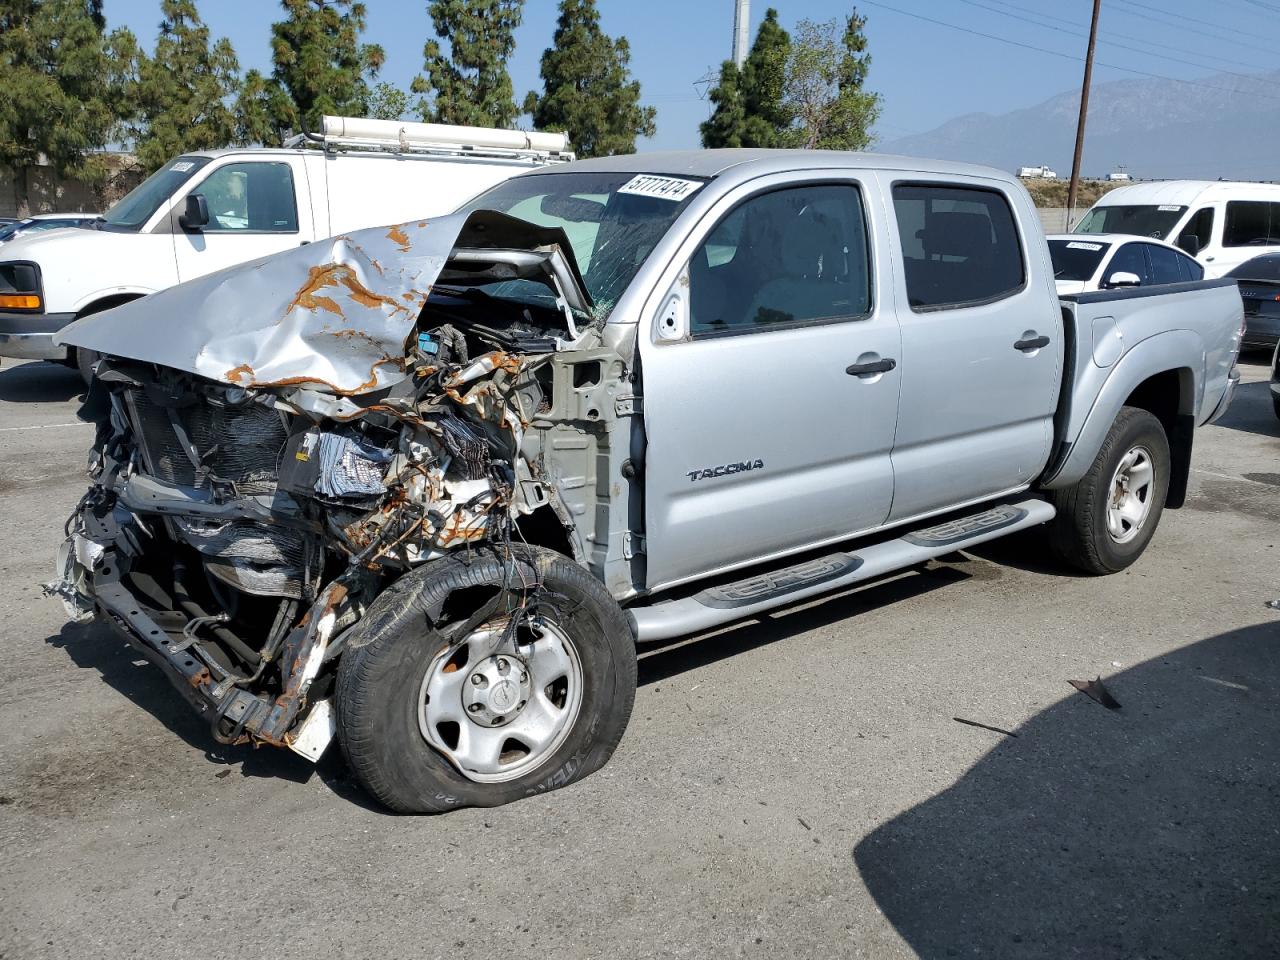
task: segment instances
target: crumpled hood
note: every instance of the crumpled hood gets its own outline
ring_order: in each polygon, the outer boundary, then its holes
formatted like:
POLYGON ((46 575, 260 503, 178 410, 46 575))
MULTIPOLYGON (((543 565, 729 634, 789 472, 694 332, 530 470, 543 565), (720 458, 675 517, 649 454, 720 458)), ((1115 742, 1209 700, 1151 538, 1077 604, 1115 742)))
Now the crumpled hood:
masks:
POLYGON ((482 211, 357 231, 305 245, 198 278, 71 324, 55 338, 58 343, 87 348, 105 354, 164 365, 235 386, 264 388, 305 384, 342 395, 363 393, 392 385, 405 377, 406 341, 454 246, 527 249, 555 247, 571 250, 562 229, 540 227, 496 212, 482 211))
POLYGON ((451 217, 364 230, 305 245, 201 277, 73 323, 60 332, 58 342, 121 357, 161 364, 236 386, 261 387, 308 383, 346 395, 393 385, 404 376, 405 341, 467 218, 451 217))

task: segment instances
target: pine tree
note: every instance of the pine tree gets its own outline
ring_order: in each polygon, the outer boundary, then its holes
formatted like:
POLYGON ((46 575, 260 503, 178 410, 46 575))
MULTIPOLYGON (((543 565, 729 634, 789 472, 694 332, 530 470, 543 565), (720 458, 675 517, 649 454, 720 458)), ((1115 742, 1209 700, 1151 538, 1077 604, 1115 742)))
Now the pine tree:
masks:
POLYGON ((96 183, 106 175, 105 161, 96 155, 111 139, 122 100, 122 78, 115 64, 116 53, 127 60, 136 46, 129 31, 117 31, 105 38, 100 0, 6 0, 0 7, 0 163, 14 170, 19 214, 28 214, 28 171, 44 159, 59 175, 96 183))
POLYGON ((719 83, 709 93, 715 108, 712 115, 700 128, 704 147, 740 146, 747 147, 775 147, 781 145, 791 122, 791 115, 783 101, 783 88, 791 43, 789 35, 779 24, 777 10, 768 8, 741 70, 728 60, 722 65, 719 83))
POLYGON ((629 77, 629 46, 625 38, 613 40, 601 31, 595 0, 561 0, 560 13, 551 48, 546 49, 541 57, 542 96, 530 91, 525 98, 524 111, 532 116, 535 128, 568 132, 578 156, 589 157, 635 152, 636 138, 655 134, 655 108, 640 106, 640 84, 629 77))
POLYGON ((280 0, 287 16, 272 26, 273 82, 289 95, 287 102, 271 90, 259 90, 255 97, 244 102, 243 126, 264 129, 262 110, 268 111, 268 122, 277 129, 319 129, 322 115, 364 116, 370 99, 369 81, 374 78, 386 58, 381 46, 359 42, 366 23, 366 5, 352 0, 280 0))
POLYGON ((210 46, 210 31, 200 18, 194 0, 161 0, 162 21, 153 56, 140 55, 133 97, 136 114, 129 126, 136 156, 145 170, 152 171, 175 155, 185 151, 226 147, 237 139, 235 115, 229 103, 239 90, 239 66, 231 42, 221 37, 210 46))
POLYGON ((880 114, 880 95, 863 89, 870 63, 864 28, 866 20, 855 11, 845 21, 843 35, 838 43, 834 38, 839 30, 838 20, 819 23, 803 20, 797 27, 797 34, 787 66, 784 101, 796 119, 785 140, 787 146, 841 150, 864 150, 873 142, 870 129, 880 114))
POLYGON ((411 109, 409 94, 392 83, 380 82, 372 89, 366 116, 377 119, 398 120, 406 119, 411 109))
POLYGON ((521 23, 523 0, 431 0, 428 9, 438 40, 429 40, 424 47, 424 66, 427 74, 414 77, 411 91, 422 95, 417 108, 423 119, 436 122, 488 127, 512 127, 518 113, 506 64, 515 47, 514 31, 521 23), (448 42, 447 54, 439 41, 448 42))

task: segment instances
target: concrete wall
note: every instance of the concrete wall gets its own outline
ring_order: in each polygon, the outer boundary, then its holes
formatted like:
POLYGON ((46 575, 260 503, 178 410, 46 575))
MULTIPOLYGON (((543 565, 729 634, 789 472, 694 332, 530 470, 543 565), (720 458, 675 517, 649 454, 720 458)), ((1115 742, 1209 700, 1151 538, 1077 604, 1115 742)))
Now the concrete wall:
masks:
POLYGON ((39 213, 66 212, 101 212, 142 181, 142 173, 134 168, 132 156, 125 154, 112 154, 109 159, 111 172, 102 184, 94 186, 78 181, 58 177, 50 167, 39 166, 26 170, 28 210, 20 210, 21 185, 17 178, 22 174, 7 167, 0 167, 0 216, 9 217, 39 213))
POLYGON ((1067 211, 1065 207, 1043 207, 1037 209, 1043 229, 1047 233, 1063 233, 1068 232, 1067 221, 1067 211))

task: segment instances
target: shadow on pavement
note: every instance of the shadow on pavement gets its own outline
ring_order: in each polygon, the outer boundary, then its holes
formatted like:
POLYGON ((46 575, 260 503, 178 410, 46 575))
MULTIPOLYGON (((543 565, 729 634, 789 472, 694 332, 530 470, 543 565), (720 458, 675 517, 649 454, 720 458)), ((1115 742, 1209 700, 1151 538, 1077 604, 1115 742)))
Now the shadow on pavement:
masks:
POLYGON ((93 671, 105 682, 135 705, 148 712, 187 744, 203 751, 211 764, 236 766, 241 776, 281 779, 303 784, 316 775, 334 792, 346 799, 380 813, 386 813, 349 780, 340 750, 333 746, 316 765, 289 751, 272 747, 234 746, 220 744, 214 739, 209 726, 172 686, 160 670, 148 662, 105 624, 97 622, 85 625, 66 623, 57 635, 46 641, 53 647, 64 650, 78 667, 93 671))
POLYGON ((951 788, 887 822, 857 845, 852 858, 879 907, 913 949, 923 958, 962 956, 1049 958, 1256 958, 1280 956, 1280 622, 1280 618, 1211 638, 1121 672, 1105 682, 1123 708, 1113 712, 1076 693, 1041 713, 1000 743, 951 788))
POLYGON ((1228 410, 1215 426, 1270 437, 1280 437, 1280 419, 1275 414, 1271 398, 1270 385, 1267 380, 1240 384, 1228 410))
POLYGON ((820 627, 908 599, 970 578, 970 574, 952 567, 931 565, 925 569, 851 589, 819 600, 804 609, 787 615, 785 606, 774 616, 767 615, 712 634, 685 640, 640 645, 637 683, 642 687, 820 627))
POLYGON ((77 371, 59 364, 48 362, 30 362, 0 369, 0 400, 19 403, 56 402, 66 401, 83 394, 86 385, 77 371))

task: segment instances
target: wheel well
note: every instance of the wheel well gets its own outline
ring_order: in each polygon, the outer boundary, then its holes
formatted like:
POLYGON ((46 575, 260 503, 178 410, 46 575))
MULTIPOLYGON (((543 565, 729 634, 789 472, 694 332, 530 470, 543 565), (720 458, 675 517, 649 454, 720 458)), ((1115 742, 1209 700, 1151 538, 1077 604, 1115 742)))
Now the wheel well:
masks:
POLYGON ((80 310, 77 314, 78 318, 101 312, 140 298, 143 294, 133 293, 128 293, 109 296, 93 302, 80 310))
POLYGON ((539 546, 557 552, 570 559, 576 559, 577 557, 569 532, 551 507, 543 506, 528 515, 519 518, 516 525, 520 535, 526 543, 532 546, 539 546))
POLYGON ((1126 400, 1125 405, 1145 410, 1153 414, 1163 425, 1170 446, 1171 472, 1166 506, 1175 509, 1182 506, 1185 501, 1190 469, 1191 455, 1195 424, 1194 405, 1194 379, 1190 368, 1178 368, 1164 371, 1147 378, 1134 389, 1126 400))

